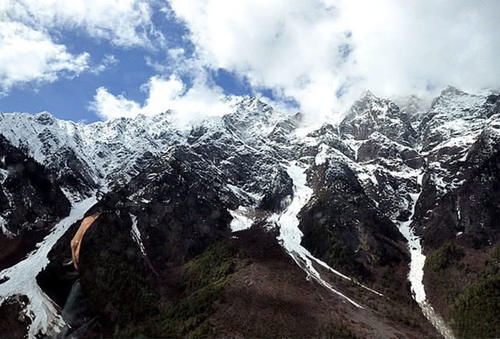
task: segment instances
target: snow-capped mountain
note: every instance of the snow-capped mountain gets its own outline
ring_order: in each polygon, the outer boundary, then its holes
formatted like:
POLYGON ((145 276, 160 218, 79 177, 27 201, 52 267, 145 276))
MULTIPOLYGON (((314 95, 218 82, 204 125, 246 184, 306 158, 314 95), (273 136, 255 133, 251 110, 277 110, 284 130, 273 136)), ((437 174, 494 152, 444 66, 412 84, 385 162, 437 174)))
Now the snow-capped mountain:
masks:
MULTIPOLYGON (((2 187, 4 196, 0 240, 11 246, 20 237, 32 238, 33 229, 42 227, 45 238, 36 248, 24 245, 24 253, 7 262, 1 249, 0 314, 13 314, 0 328, 13 335, 21 332, 33 337, 38 333, 74 337, 100 335, 133 336, 292 336, 427 337, 472 334, 461 318, 463 311, 444 299, 441 282, 430 265, 449 242, 461 247, 465 254, 455 263, 470 266, 466 284, 452 293, 465 298, 483 270, 491 268, 481 260, 489 257, 498 241, 499 192, 500 98, 497 94, 473 95, 449 87, 426 110, 415 97, 401 106, 368 92, 355 102, 338 126, 326 123, 316 131, 304 126, 301 114, 287 115, 250 96, 234 101, 228 114, 199 121, 188 129, 177 126, 169 113, 88 124, 57 120, 47 112, 37 114, 1 113, 0 132, 5 138, 1 156, 11 159, 14 154, 39 166, 36 171, 57 198, 57 212, 23 172, 15 184, 28 193, 29 205, 19 203, 8 183, 15 172, 4 165, 2 187), (84 217, 96 218, 82 241, 77 272, 72 267, 70 242, 84 217), (43 226, 29 222, 14 227, 14 214, 35 212, 43 226), (73 209, 63 208, 71 201, 73 209)), ((458 266, 448 263, 442 269, 457 275, 458 266)))

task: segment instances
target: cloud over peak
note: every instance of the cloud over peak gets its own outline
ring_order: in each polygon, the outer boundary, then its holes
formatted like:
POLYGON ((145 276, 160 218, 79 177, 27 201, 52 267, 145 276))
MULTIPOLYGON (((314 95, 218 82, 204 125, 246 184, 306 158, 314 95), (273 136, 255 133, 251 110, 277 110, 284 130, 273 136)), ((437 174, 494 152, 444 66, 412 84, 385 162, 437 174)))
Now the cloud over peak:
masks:
POLYGON ((224 109, 222 96, 241 94, 259 96, 281 108, 299 110, 310 120, 337 119, 366 88, 381 97, 404 97, 414 94, 425 99, 435 96, 445 86, 450 85, 472 92, 485 88, 500 89, 500 68, 497 60, 500 53, 500 22, 497 18, 500 8, 499 1, 445 0, 383 0, 377 1, 351 0, 208 0, 204 1, 192 0, 0 0, 0 93, 4 99, 11 89, 29 83, 39 86, 65 78, 71 78, 72 93, 78 93, 83 112, 89 107, 102 119, 153 113, 169 109, 181 112, 187 117, 206 116, 224 109), (141 85, 146 98, 136 101, 119 93, 137 93, 141 85), (92 79, 77 76, 84 74, 92 74, 92 79))
POLYGON ((188 89, 179 77, 172 75, 168 78, 163 78, 156 76, 151 77, 147 83, 142 86, 142 90, 147 92, 147 98, 142 105, 126 98, 122 95, 114 95, 105 88, 101 87, 97 90, 94 100, 90 103, 90 108, 106 120, 124 117, 132 118, 140 114, 149 115, 153 115, 170 110, 175 123, 181 125, 185 125, 204 117, 220 115, 224 114, 230 111, 229 103, 225 100, 221 89, 216 86, 212 87, 208 87, 205 82, 198 79, 194 82, 193 86, 188 89))
POLYGON ((191 0, 170 0, 171 9, 190 31, 190 38, 196 49, 196 57, 210 68, 224 68, 246 77, 255 88, 264 87, 274 89, 277 94, 294 98, 305 112, 319 116, 329 115, 342 110, 365 89, 371 89, 380 96, 398 96, 414 94, 426 96, 435 94, 447 84, 470 90, 486 87, 500 87, 500 69, 497 64, 497 56, 500 51, 500 25, 494 13, 500 13, 500 2, 474 2, 466 0, 448 0, 436 1, 426 0, 402 2, 395 0, 385 0, 374 2, 355 0, 297 0, 292 3, 286 0, 266 1, 234 1, 210 0, 202 2, 191 0))

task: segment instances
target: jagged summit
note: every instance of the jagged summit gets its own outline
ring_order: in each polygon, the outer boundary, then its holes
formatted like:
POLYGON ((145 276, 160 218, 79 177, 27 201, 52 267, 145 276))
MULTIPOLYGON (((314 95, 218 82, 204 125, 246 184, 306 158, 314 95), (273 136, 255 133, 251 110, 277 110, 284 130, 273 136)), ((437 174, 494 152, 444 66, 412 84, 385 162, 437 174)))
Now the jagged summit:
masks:
POLYGON ((408 145, 415 142, 415 132, 410 123, 410 117, 404 112, 393 102, 387 99, 382 99, 375 96, 370 92, 368 92, 355 102, 349 110, 345 118, 340 124, 340 129, 343 133, 351 136, 357 140, 365 139, 373 133, 377 131, 403 144, 408 145))

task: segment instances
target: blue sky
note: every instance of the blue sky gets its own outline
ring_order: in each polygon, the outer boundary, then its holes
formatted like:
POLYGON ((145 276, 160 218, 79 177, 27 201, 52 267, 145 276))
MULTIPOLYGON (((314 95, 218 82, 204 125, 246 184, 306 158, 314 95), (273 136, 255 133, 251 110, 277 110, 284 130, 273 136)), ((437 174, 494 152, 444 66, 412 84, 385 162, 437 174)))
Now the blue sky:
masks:
POLYGON ((303 0, 291 1, 167 0, 4 0, 0 4, 0 111, 38 112, 46 110, 60 118, 86 122, 155 113, 169 109, 188 119, 223 113, 229 110, 225 96, 256 95, 283 110, 301 110, 314 121, 340 115, 366 88, 383 97, 397 97, 415 94, 430 99, 448 84, 473 92, 485 88, 499 89, 500 69, 497 61, 500 50, 500 24, 495 16, 500 10, 500 2, 488 1, 479 3, 471 0, 410 0, 404 4, 396 0, 382 0, 376 3, 359 0, 303 0))
MULTIPOLYGON (((97 88, 103 86, 112 93, 121 94, 131 100, 142 102, 147 99, 147 92, 141 90, 141 86, 158 73, 146 60, 160 63, 164 62, 166 51, 171 48, 183 48, 187 54, 193 54, 193 47, 189 40, 184 38, 188 32, 184 24, 173 18, 168 18, 162 13, 156 13, 151 19, 156 28, 168 37, 165 46, 153 49, 140 46, 122 47, 112 44, 109 40, 92 38, 83 29, 66 29, 58 33, 57 42, 65 45, 70 53, 76 55, 86 52, 90 54, 92 63, 98 64, 108 55, 113 55, 116 59, 116 63, 97 74, 92 72, 83 72, 77 76, 66 77, 62 76, 55 82, 39 84, 27 83, 14 87, 5 95, 0 98, 0 110, 4 112, 33 112, 48 111, 59 118, 77 121, 93 122, 102 119, 95 112, 89 109, 89 103, 93 100, 97 88)), ((223 69, 213 69, 208 72, 212 81, 223 89, 227 95, 249 95, 253 93, 251 87, 245 79, 223 69)), ((189 77, 185 76, 183 81, 189 86, 189 77)), ((267 95, 272 97, 272 92, 264 91, 267 95)))

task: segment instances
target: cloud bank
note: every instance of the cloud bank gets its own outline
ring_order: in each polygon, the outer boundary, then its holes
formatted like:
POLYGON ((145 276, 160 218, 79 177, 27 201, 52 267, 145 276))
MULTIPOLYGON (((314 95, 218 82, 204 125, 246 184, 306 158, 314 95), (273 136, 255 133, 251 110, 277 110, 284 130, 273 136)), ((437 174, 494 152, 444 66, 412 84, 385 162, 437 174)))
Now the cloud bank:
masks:
POLYGON ((161 38, 161 33, 156 30, 151 21, 152 11, 149 1, 142 0, 44 0, 1 0, 0 8, 6 17, 13 21, 22 22, 38 30, 82 29, 92 37, 107 40, 118 46, 149 46, 154 38, 161 38))
POLYGON ((196 48, 196 59, 211 69, 224 68, 247 78, 255 90, 264 87, 273 89, 278 97, 292 97, 299 103, 301 110, 315 117, 331 115, 343 110, 366 88, 381 96, 401 96, 413 94, 424 96, 435 95, 440 89, 449 84, 467 90, 475 90, 486 87, 498 88, 500 84, 500 68, 497 61, 500 50, 500 22, 496 16, 500 11, 500 1, 445 0, 435 1, 427 0, 411 1, 385 0, 378 1, 346 0, 333 1, 323 0, 272 1, 256 0, 224 1, 169 0, 170 8, 179 20, 185 23, 190 32, 189 38, 196 48))
POLYGON ((208 0, 204 1, 192 0, 0 0, 0 94, 7 95, 12 87, 30 83, 38 84, 55 81, 62 77, 75 77, 84 72, 90 72, 97 76, 117 63, 112 49, 98 66, 90 62, 92 55, 84 51, 74 52, 62 43, 60 38, 68 32, 82 32, 98 42, 105 41, 122 52, 132 49, 144 51, 144 62, 155 74, 145 76, 143 88, 147 96, 143 103, 136 102, 104 87, 97 88, 94 99, 89 107, 104 119, 154 113, 171 109, 186 117, 219 114, 227 108, 223 99, 223 92, 231 94, 231 88, 217 82, 213 74, 222 69, 243 81, 252 95, 268 95, 271 102, 286 109, 292 101, 312 120, 336 119, 366 88, 382 97, 399 97, 415 94, 426 99, 436 95, 444 86, 451 85, 472 92, 485 88, 500 89, 500 68, 497 60, 500 53, 500 2, 464 0, 381 0, 377 1, 353 0, 208 0), (175 24, 185 28, 185 35, 179 39, 168 40, 175 24))

